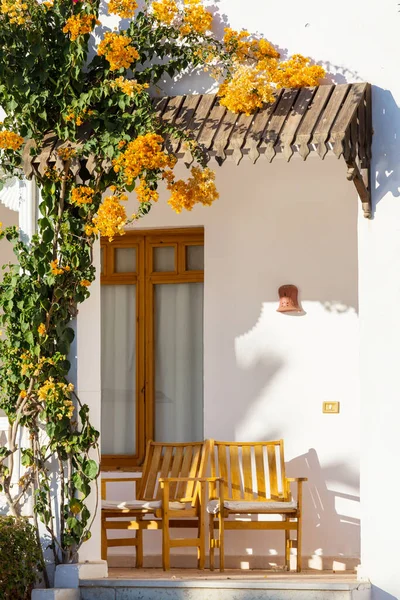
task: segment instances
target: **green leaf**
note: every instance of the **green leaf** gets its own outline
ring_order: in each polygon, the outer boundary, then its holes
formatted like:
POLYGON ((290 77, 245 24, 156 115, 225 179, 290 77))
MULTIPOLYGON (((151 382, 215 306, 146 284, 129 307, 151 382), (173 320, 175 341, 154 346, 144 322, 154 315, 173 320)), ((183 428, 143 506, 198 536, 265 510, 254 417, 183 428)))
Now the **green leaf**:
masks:
POLYGON ((89 460, 85 466, 84 470, 84 474, 91 480, 95 479, 98 473, 98 464, 93 460, 89 460))

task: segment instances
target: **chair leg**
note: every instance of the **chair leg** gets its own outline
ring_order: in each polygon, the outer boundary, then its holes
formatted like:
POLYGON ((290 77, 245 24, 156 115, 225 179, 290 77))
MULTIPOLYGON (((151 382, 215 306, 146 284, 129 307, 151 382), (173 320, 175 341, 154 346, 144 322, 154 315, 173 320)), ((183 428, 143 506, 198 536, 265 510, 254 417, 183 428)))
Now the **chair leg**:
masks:
POLYGON ((168 518, 163 517, 162 524, 162 566, 164 571, 170 570, 170 546, 169 525, 168 518))
MULTIPOLYGON (((285 569, 290 572, 290 530, 285 530, 285 569)), ((291 520, 286 517, 284 522, 288 522, 291 520)))
POLYGON ((202 515, 199 516, 198 531, 199 544, 198 551, 198 569, 204 570, 205 566, 206 542, 206 536, 205 517, 202 515))
POLYGON ((107 535, 106 524, 106 520, 103 516, 101 519, 101 559, 103 560, 107 560, 107 535))
POLYGON ((223 572, 225 568, 224 537, 224 517, 222 512, 220 511, 218 516, 219 524, 219 551, 220 567, 220 571, 223 572))
POLYGON ((297 567, 296 571, 301 573, 302 567, 302 520, 300 515, 297 519, 297 567))
MULTIPOLYGON (((143 568, 143 529, 139 528, 136 532, 136 560, 135 564, 136 568, 143 568)), ((137 519, 138 524, 140 527, 140 523, 142 519, 137 519)))
POLYGON ((211 571, 214 571, 215 545, 214 547, 215 542, 214 531, 214 515, 210 513, 209 518, 209 567, 211 571))

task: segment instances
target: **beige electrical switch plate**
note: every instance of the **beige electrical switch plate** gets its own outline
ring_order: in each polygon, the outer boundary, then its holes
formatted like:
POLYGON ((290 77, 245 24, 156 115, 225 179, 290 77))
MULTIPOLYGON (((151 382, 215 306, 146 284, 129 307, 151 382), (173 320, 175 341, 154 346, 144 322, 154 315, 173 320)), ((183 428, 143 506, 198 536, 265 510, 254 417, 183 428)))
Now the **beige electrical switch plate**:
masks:
POLYGON ((323 413, 339 413, 339 402, 331 402, 327 401, 329 402, 323 402, 323 413))

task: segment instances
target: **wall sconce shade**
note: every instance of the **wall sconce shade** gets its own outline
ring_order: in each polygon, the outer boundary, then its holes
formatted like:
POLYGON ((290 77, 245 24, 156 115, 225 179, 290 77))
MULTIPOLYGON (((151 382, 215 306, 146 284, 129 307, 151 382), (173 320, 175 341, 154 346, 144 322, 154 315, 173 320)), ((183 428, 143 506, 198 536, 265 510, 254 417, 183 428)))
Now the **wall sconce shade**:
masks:
POLYGON ((279 306, 276 312, 303 312, 298 302, 298 288, 294 285, 288 284, 282 286, 278 289, 280 299, 279 306))

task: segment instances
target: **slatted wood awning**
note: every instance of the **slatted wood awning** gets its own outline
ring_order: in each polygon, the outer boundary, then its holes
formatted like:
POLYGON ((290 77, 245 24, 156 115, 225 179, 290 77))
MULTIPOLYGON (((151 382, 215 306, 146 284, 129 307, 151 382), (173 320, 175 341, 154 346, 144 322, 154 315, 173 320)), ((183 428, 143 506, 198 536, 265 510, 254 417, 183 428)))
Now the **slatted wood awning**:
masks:
MULTIPOLYGON (((348 168, 347 178, 354 182, 366 217, 371 217, 370 170, 372 131, 371 104, 371 85, 366 83, 355 84, 323 85, 317 87, 296 89, 288 88, 280 90, 273 104, 267 105, 251 116, 237 115, 228 111, 220 105, 215 94, 162 97, 154 101, 158 115, 165 122, 187 130, 198 143, 208 159, 214 156, 220 165, 227 159, 234 160, 238 165, 244 157, 255 163, 258 159, 272 162, 278 155, 289 161, 296 152, 305 161, 312 153, 323 159, 330 154, 344 158, 348 168)), ((64 144, 57 140, 54 134, 49 133, 39 154, 31 157, 29 145, 24 152, 23 163, 26 176, 31 177, 36 172, 43 173, 48 167, 62 163, 56 152, 64 144)), ((188 163, 192 160, 189 150, 179 139, 171 138, 166 142, 170 149, 188 163)), ((76 176, 84 178, 83 171, 91 173, 98 165, 94 156, 84 161, 76 161, 72 168, 76 176)), ((103 163, 103 169, 111 168, 110 163, 103 163)))

